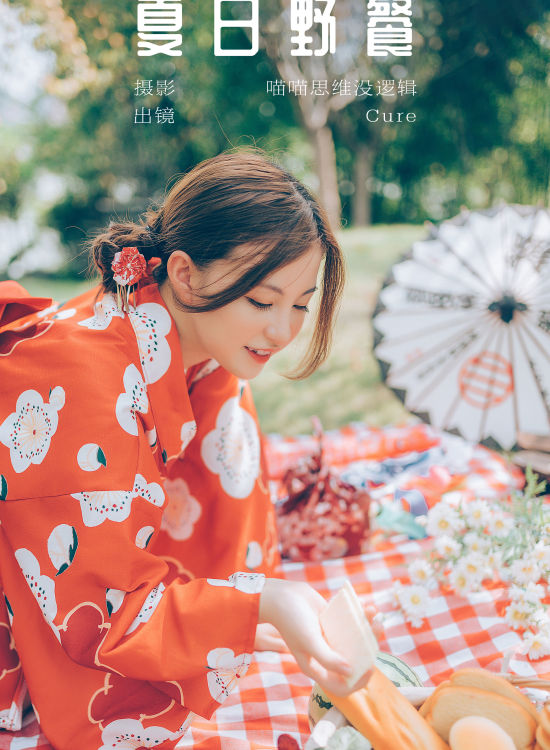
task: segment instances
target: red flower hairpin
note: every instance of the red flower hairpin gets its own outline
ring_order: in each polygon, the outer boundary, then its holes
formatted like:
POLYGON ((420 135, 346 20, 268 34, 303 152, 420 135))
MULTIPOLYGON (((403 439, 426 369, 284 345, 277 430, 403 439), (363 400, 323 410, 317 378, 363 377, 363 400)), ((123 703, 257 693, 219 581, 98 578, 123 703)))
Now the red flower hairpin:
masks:
POLYGON ((115 254, 112 263, 111 268, 113 272, 113 280, 115 281, 117 289, 117 302, 119 310, 129 312, 129 296, 132 286, 136 284, 146 271, 147 263, 143 254, 139 251, 137 247, 125 247, 115 254))

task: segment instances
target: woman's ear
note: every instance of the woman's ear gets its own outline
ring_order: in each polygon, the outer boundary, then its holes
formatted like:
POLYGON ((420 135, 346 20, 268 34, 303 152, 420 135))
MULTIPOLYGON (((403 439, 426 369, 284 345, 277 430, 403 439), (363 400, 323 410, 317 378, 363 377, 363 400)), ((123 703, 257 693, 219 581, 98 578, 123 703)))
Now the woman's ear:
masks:
POLYGON ((167 273, 173 290, 177 297, 188 303, 192 303, 193 299, 193 290, 192 281, 196 271, 196 267, 191 258, 185 251, 174 251, 167 260, 167 273))

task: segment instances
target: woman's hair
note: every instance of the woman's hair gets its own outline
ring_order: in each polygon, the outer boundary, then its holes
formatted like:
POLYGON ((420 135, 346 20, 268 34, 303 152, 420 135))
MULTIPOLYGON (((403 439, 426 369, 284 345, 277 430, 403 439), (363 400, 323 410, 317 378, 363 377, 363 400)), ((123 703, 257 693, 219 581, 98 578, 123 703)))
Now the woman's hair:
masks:
MULTIPOLYGON (((274 271, 299 258, 317 241, 325 254, 321 295, 314 332, 305 356, 292 377, 296 379, 307 377, 324 362, 329 353, 335 314, 344 286, 344 263, 340 248, 330 228, 326 214, 312 195, 295 177, 270 161, 258 149, 223 153, 199 164, 176 182, 158 209, 148 209, 140 223, 123 222, 111 223, 107 230, 96 235, 90 244, 93 263, 101 271, 103 290, 114 292, 116 288, 111 267, 115 253, 127 246, 137 246, 146 259, 160 258, 152 274, 159 285, 167 278, 167 260, 173 251, 184 250, 198 268, 203 269, 213 261, 224 258, 237 246, 248 245, 250 263, 245 263, 243 272, 236 282, 216 294, 201 294, 201 305, 190 306, 177 299, 178 306, 190 312, 201 312, 217 309, 244 295, 274 271)), ((242 256, 235 262, 244 265, 242 256)))

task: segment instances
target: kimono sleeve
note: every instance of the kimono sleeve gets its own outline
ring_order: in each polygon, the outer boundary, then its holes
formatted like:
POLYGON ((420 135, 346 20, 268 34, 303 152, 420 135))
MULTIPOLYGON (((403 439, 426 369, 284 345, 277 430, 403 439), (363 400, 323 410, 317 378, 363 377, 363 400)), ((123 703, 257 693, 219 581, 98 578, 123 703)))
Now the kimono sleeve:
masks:
POLYGON ((133 492, 83 492, 64 496, 32 498, 2 504, 1 560, 5 591, 12 604, 14 637, 22 652, 28 639, 48 639, 51 649, 85 667, 114 672, 129 678, 154 682, 180 682, 188 709, 207 717, 222 702, 251 662, 263 575, 236 572, 227 580, 198 579, 189 581, 171 571, 167 563, 147 549, 159 526, 164 494, 160 484, 147 482, 138 474, 133 492), (39 607, 43 617, 34 617, 33 633, 24 612, 39 607))

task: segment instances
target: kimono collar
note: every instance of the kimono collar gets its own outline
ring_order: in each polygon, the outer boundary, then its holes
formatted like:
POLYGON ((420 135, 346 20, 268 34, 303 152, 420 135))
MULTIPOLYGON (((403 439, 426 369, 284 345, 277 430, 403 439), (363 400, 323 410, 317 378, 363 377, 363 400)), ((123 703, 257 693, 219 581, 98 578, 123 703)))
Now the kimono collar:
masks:
POLYGON ((130 309, 128 316, 135 332, 147 388, 149 404, 155 424, 164 462, 179 457, 197 428, 189 396, 190 391, 196 381, 210 374, 220 366, 213 359, 185 370, 176 322, 165 305, 157 284, 153 282, 139 289, 136 307, 130 309))

